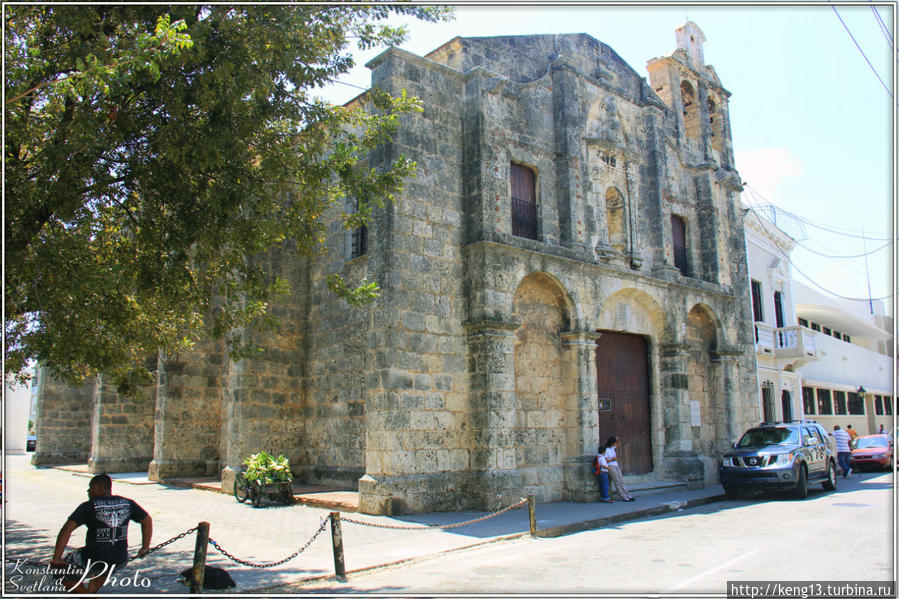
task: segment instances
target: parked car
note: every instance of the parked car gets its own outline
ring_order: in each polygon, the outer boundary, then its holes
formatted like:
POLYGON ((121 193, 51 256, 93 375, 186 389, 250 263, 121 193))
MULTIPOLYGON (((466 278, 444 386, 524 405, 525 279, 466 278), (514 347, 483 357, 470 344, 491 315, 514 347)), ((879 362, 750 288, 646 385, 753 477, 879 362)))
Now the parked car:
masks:
POLYGON ((850 467, 854 469, 876 468, 891 469, 893 462, 894 445, 890 436, 876 434, 859 436, 853 443, 850 459, 850 467))
POLYGON ((836 447, 835 441, 821 425, 813 421, 794 421, 790 422, 763 423, 746 431, 732 449, 724 454, 719 470, 720 481, 728 497, 736 496, 742 489, 791 489, 798 498, 806 498, 808 482, 820 482, 826 490, 834 490, 837 484, 836 447))
POLYGON ((31 452, 35 451, 36 447, 36 435, 28 435, 26 438, 26 451, 31 452))

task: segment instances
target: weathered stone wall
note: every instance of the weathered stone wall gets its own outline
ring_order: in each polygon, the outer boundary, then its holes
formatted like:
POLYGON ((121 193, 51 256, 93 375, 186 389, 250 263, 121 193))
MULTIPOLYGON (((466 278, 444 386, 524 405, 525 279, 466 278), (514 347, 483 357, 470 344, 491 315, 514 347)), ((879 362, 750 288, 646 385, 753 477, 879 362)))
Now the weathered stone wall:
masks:
POLYGON ((37 443, 36 450, 32 457, 32 465, 49 465, 85 463, 90 452, 91 440, 92 399, 96 382, 91 380, 78 387, 73 387, 63 382, 45 368, 39 368, 37 372, 38 380, 38 395, 36 420, 35 424, 37 443))
POLYGON ((95 384, 92 399, 93 409, 92 414, 90 455, 88 459, 88 470, 97 473, 132 472, 146 471, 153 457, 154 445, 155 387, 141 389, 136 397, 121 396, 113 386, 100 379, 95 384))

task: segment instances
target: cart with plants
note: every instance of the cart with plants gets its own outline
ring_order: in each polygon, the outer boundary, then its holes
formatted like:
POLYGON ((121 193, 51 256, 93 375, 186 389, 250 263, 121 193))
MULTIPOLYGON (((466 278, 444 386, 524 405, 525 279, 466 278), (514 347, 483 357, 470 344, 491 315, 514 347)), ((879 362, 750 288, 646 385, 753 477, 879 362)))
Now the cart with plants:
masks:
POLYGON ((233 491, 235 498, 242 503, 249 500, 254 507, 259 507, 264 499, 286 504, 293 503, 293 493, 291 483, 292 477, 288 460, 282 454, 276 458, 265 452, 259 452, 244 460, 245 469, 236 475, 233 491))

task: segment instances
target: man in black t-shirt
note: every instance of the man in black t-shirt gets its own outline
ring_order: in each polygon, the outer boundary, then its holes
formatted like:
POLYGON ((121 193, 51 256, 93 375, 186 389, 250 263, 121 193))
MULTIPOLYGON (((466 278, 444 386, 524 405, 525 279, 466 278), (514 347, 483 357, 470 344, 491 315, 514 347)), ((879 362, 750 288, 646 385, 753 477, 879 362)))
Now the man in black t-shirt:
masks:
POLYGON ((71 564, 85 570, 78 580, 62 583, 74 593, 96 593, 105 582, 112 570, 125 565, 128 560, 127 529, 129 520, 141 523, 142 543, 138 556, 145 555, 149 550, 152 533, 152 518, 132 499, 111 495, 111 479, 107 474, 101 474, 92 478, 88 489, 89 501, 82 503, 69 517, 58 534, 51 565, 62 569, 71 564), (63 561, 62 556, 72 532, 81 524, 87 527, 85 546, 72 552, 68 557, 69 561, 63 561))

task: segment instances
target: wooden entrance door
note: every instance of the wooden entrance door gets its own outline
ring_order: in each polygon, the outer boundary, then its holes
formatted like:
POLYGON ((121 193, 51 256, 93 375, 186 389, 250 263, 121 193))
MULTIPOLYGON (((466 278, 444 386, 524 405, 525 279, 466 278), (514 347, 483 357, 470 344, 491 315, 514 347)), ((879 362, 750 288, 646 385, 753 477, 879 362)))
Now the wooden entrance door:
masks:
POLYGON ((615 436, 621 439, 618 453, 620 466, 624 474, 644 474, 652 471, 652 464, 647 347, 645 339, 636 335, 608 332, 603 332, 597 343, 596 352, 599 406, 599 442, 603 444, 608 437, 615 436))

